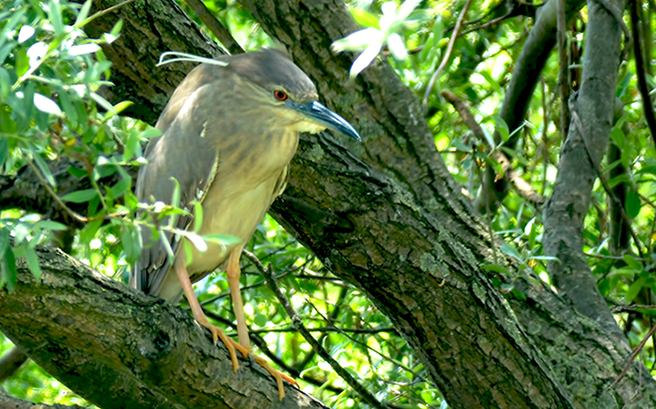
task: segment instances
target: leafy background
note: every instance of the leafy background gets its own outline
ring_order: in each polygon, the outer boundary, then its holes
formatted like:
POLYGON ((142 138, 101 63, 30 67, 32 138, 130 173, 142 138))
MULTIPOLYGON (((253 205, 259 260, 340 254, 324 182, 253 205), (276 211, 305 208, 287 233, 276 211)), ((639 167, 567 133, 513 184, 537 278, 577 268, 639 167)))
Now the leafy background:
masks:
MULTIPOLYGON (((154 208, 138 204, 131 190, 133 169, 143 163, 142 146, 158 132, 146 124, 120 115, 130 104, 129 100, 113 106, 97 92, 101 86, 111 86, 112 70, 99 45, 113 42, 120 35, 121 23, 99 38, 88 38, 82 30, 91 18, 90 2, 0 0, 0 172, 11 176, 27 165, 41 175, 43 187, 58 195, 74 229, 17 208, 0 212, 0 286, 11 292, 15 282, 14 259, 25 256, 35 277, 41 274, 34 250, 36 244, 54 244, 81 261, 116 280, 127 281, 129 266, 140 253, 139 223, 154 226, 157 218, 181 211, 173 206, 154 208), (66 157, 83 164, 66 170, 75 177, 88 179, 88 190, 63 193, 47 162, 66 157), (121 180, 113 186, 100 188, 99 179, 118 173, 121 180), (87 206, 89 218, 82 217, 71 209, 72 204, 87 206)), ((455 24, 466 2, 412 1, 350 1, 347 6, 363 30, 333 44, 336 51, 361 53, 350 73, 356 75, 378 59, 388 60, 408 87, 422 100, 441 60, 448 61, 429 91, 425 107, 437 148, 465 194, 474 198, 486 166, 498 167, 484 141, 476 139, 455 110, 440 97, 440 90, 450 90, 465 100, 490 142, 495 130, 505 139, 511 136, 497 112, 516 59, 534 19, 529 16, 508 17, 495 24, 485 24, 500 13, 497 2, 472 1, 459 36, 448 53, 455 24)), ((299 316, 331 355, 382 402, 408 408, 442 408, 447 406, 412 352, 387 319, 358 290, 335 277, 268 215, 247 248, 265 263, 270 263, 299 316)), ((584 228, 585 252, 599 286, 632 345, 636 347, 653 327, 654 253, 640 254, 638 248, 652 249, 655 236, 656 160, 651 136, 646 128, 632 62, 623 63, 616 95, 625 105, 612 130, 612 145, 602 168, 611 188, 624 190, 623 206, 639 245, 611 230, 611 202, 598 182, 584 228)), ((336 408, 368 407, 294 330, 287 315, 251 261, 243 257, 242 287, 249 325, 260 354, 284 364, 282 371, 300 371, 299 384, 304 390, 336 408)), ((518 130, 520 142, 513 151, 503 148, 513 160, 513 167, 539 194, 548 197, 555 179, 562 132, 559 125, 558 58, 554 53, 545 69, 523 126, 518 130)), ((543 281, 550 283, 541 246, 542 216, 540 209, 512 190, 495 213, 486 217, 490 228, 506 240, 501 250, 536 271, 543 281)), ((31 362, 1 385, 9 394, 35 402, 89 405, 31 362)), ((246 51, 274 45, 250 15, 235 1, 205 1, 246 51)), ((217 271, 195 286, 202 304, 232 337, 236 336, 225 274, 217 271)), ((584 8, 568 31, 568 45, 575 58, 582 45, 587 13, 584 8)), ((654 374, 654 339, 648 339, 639 357, 654 374)), ((655 22, 653 7, 644 10, 647 28, 655 22)), ((0 334, 0 355, 11 349, 11 343, 0 334)), ((580 61, 576 60, 570 66, 575 90, 580 61)), ((647 60, 651 61, 651 41, 647 41, 647 60)), ((507 273, 500 267, 489 267, 507 273)))

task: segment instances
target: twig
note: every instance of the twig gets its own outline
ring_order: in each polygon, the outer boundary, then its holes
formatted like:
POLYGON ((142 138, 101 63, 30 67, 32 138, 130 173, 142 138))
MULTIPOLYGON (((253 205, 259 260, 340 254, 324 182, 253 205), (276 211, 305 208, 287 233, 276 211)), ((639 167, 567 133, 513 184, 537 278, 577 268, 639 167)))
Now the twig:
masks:
POLYGON ((85 24, 87 24, 92 21, 99 17, 103 16, 119 9, 137 0, 127 0, 123 2, 108 8, 100 11, 94 14, 85 20, 85 24))
POLYGON ((75 212, 67 206, 55 192, 54 192, 37 167, 36 167, 31 159, 27 160, 28 167, 34 172, 41 183, 44 187, 46 191, 64 211, 76 221, 83 224, 89 222, 88 218, 85 217, 75 212))
POLYGON ((609 389, 613 388, 623 377, 625 375, 634 359, 640 352, 649 338, 656 333, 656 326, 654 326, 649 333, 634 350, 629 357, 627 363, 622 371, 614 381, 608 388, 609 389))
POLYGON ((614 313, 629 312, 633 312, 640 309, 652 310, 656 310, 656 305, 631 305, 629 306, 619 305, 612 308, 611 307, 611 312, 614 313))
POLYGON ((192 8, 194 12, 199 18, 226 48, 231 54, 236 54, 243 53, 244 51, 228 30, 214 15, 205 5, 201 0, 185 0, 188 5, 192 8))
POLYGON ((645 74, 645 63, 643 55, 642 46, 643 37, 639 26, 640 22, 638 13, 640 12, 640 3, 636 0, 631 0, 630 13, 633 37, 634 39, 633 45, 636 71, 638 82, 638 86, 643 102, 643 110, 647 124, 650 130, 655 147, 656 145, 656 118, 654 115, 654 111, 645 74))
MULTIPOLYGON (((329 332, 342 333, 365 334, 392 333, 396 333, 396 329, 392 327, 366 328, 343 328, 332 326, 326 326, 328 327, 307 328, 308 331, 313 332, 329 332)), ((281 333, 296 332, 297 330, 292 327, 286 327, 284 328, 265 328, 258 330, 249 331, 249 333, 281 333)))
POLYGON ((459 36, 458 35, 461 29, 462 23, 466 15, 471 4, 472 0, 467 0, 456 23, 454 30, 452 34, 445 54, 439 67, 434 73, 431 78, 427 87, 422 104, 423 108, 426 109, 428 99, 437 78, 440 73, 444 68, 450 59, 453 49, 455 42, 459 36))
POLYGON ((280 290, 276 282, 270 265, 266 268, 261 264, 257 258, 253 259, 247 253, 243 253, 252 260, 266 279, 268 286, 274 293, 283 307, 287 312, 294 326, 320 357, 329 364, 336 373, 356 392, 371 406, 378 409, 389 408, 389 406, 384 404, 379 401, 362 385, 331 356, 317 341, 306 328, 286 297, 280 290))
POLYGON ((501 16, 490 20, 477 26, 468 29, 459 34, 459 37, 461 37, 472 32, 487 28, 508 18, 513 16, 511 11, 501 16))
POLYGON ((467 126, 471 129, 475 136, 491 150, 490 157, 497 161, 500 165, 504 173, 504 177, 513 185, 521 196, 528 201, 534 204, 539 205, 545 202, 544 197, 538 193, 519 175, 515 172, 509 159, 499 150, 495 150, 494 147, 490 146, 480 126, 476 121, 464 103, 452 92, 445 90, 441 94, 446 100, 454 106, 467 126))

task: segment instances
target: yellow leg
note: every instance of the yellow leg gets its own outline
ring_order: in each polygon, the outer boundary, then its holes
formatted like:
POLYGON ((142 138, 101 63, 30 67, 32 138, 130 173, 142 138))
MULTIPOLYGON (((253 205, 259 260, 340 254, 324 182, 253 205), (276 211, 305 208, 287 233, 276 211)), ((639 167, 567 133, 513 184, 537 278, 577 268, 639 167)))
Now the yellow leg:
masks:
POLYGON ((240 288, 240 277, 241 273, 239 265, 240 258, 243 247, 243 245, 234 249, 229 258, 227 268, 227 276, 232 299, 234 312, 237 322, 238 337, 241 346, 250 351, 250 341, 246 324, 242 298, 240 288))
POLYGON ((205 315, 193 290, 192 284, 189 278, 184 262, 185 257, 177 257, 174 268, 183 288, 184 293, 191 308, 195 320, 200 324, 211 331, 215 344, 219 338, 226 346, 230 354, 233 366, 233 370, 236 372, 239 366, 235 350, 239 350, 246 358, 248 355, 248 350, 230 338, 219 328, 210 324, 205 315))
MULTIPOLYGON (((235 316, 237 321, 238 335, 241 346, 250 352, 250 341, 243 308, 243 301, 241 295, 239 278, 241 274, 239 262, 243 246, 240 246, 231 253, 228 261, 227 270, 228 282, 232 297, 235 316)), ((296 386, 294 379, 273 368, 266 360, 256 355, 251 353, 256 363, 260 365, 265 369, 275 378, 278 388, 279 396, 279 400, 282 401, 285 395, 283 379, 296 386)))

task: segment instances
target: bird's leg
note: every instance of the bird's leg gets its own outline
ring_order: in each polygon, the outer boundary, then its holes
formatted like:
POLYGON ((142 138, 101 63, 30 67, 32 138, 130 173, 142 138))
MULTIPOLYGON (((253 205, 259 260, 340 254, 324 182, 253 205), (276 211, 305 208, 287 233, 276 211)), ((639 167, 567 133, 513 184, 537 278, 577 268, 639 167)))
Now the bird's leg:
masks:
MULTIPOLYGON (((241 273, 239 265, 240 256, 243 249, 243 245, 234 250, 230 255, 227 266, 227 276, 233 302, 233 306, 238 328, 238 334, 241 346, 245 348, 250 352, 250 342, 244 313, 239 281, 241 273)), ((282 401, 285 395, 283 383, 283 379, 296 386, 295 380, 287 375, 275 369, 263 358, 251 353, 256 363, 260 365, 270 373, 275 379, 278 387, 279 395, 279 400, 282 401)))
POLYGON ((227 266, 227 276, 232 299, 234 312, 237 322, 238 336, 240 344, 245 348, 250 351, 250 341, 245 320, 243 302, 240 289, 240 277, 241 273, 239 263, 241 253, 243 249, 243 245, 241 245, 234 249, 230 255, 227 266))
POLYGON ((234 371, 236 372, 239 366, 235 350, 239 350, 246 357, 249 351, 226 335, 221 329, 209 323, 195 294, 184 262, 186 258, 184 254, 177 256, 174 266, 174 269, 181 283, 185 295, 192 311, 193 316, 197 322, 212 332, 213 341, 216 343, 219 338, 227 348, 230 354, 234 371))

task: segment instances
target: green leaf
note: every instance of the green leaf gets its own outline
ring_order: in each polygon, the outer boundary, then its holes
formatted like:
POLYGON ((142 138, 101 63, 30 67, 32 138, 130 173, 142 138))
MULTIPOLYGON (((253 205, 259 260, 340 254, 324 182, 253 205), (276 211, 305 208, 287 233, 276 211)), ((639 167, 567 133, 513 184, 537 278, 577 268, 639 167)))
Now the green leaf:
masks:
POLYGON ((114 106, 110 103, 104 98, 98 94, 94 92, 91 92, 90 95, 93 100, 107 111, 110 112, 115 113, 114 106))
POLYGON ((629 268, 634 270, 641 271, 643 270, 643 265, 632 256, 628 254, 625 254, 622 258, 629 268))
POLYGON ((84 169, 78 168, 74 166, 70 166, 67 170, 68 173, 77 178, 87 177, 87 171, 84 169))
POLYGON ((88 189, 72 192, 65 195, 60 198, 64 201, 75 203, 84 203, 89 201, 97 196, 98 194, 97 190, 92 188, 93 189, 88 189))
POLYGON ((33 247, 27 246, 25 250, 25 258, 29 269, 32 273, 37 282, 39 282, 41 278, 41 270, 36 252, 33 247))
POLYGON ((207 235, 203 235, 202 237, 205 241, 210 242, 216 243, 224 245, 230 245, 240 243, 242 240, 237 237, 229 235, 213 234, 209 234, 207 235))
POLYGON ((638 216, 641 208, 641 202, 639 194, 633 189, 629 189, 625 202, 626 210, 628 217, 632 219, 638 216))
POLYGON ((17 281, 17 272, 14 253, 11 247, 7 247, 5 253, 3 257, 0 261, 0 289, 6 286, 10 294, 15 289, 17 281))
POLYGON ((523 263, 524 261, 521 255, 515 247, 507 243, 502 244, 499 249, 505 254, 518 260, 523 263))
POLYGON ((378 29, 380 28, 379 24, 379 20, 377 16, 364 10, 360 9, 356 7, 352 7, 349 11, 356 22, 360 25, 364 27, 372 27, 378 29))
POLYGON ((179 182, 173 177, 169 178, 174 184, 174 189, 172 193, 172 197, 171 204, 174 207, 179 207, 181 198, 181 190, 179 182))
POLYGON ((33 157, 35 163, 40 170, 47 181, 52 187, 56 187, 56 183, 52 174, 49 168, 41 156, 37 154, 36 153, 33 157))
POLYGON ((85 19, 86 20, 89 14, 90 9, 92 5, 92 0, 87 0, 81 8, 76 19, 75 27, 82 28, 86 23, 85 19))
POLYGON ((641 277, 631 284, 631 285, 627 291, 625 298, 626 302, 630 302, 637 296, 640 291, 644 286, 646 279, 645 277, 641 277))
MULTIPOLYGON (((4 67, 0 67, 0 100, 3 100, 9 93, 11 91, 12 83, 9 73, 4 67)), ((3 59, 1 54, 0 57, 0 64, 2 64, 3 59)), ((0 54, 3 52, 0 50, 0 54)))
POLYGON ((202 226, 203 220, 203 211, 201 203, 195 200, 194 202, 193 200, 194 212, 194 233, 198 233, 200 230, 202 226))
POLYGON ((55 34, 59 35, 64 34, 64 26, 62 14, 60 5, 58 1, 52 0, 48 4, 48 8, 49 20, 55 32, 55 34))
POLYGON ((5 161, 9 155, 8 138, 0 138, 0 173, 1 173, 3 165, 5 161))
POLYGON ((482 269, 486 271, 491 271, 507 275, 509 274, 509 271, 504 267, 499 265, 491 264, 485 264, 481 266, 482 269))
POLYGON ((501 137, 502 141, 507 141, 509 137, 509 129, 507 123, 499 116, 494 115, 491 117, 494 121, 495 125, 495 130, 498 132, 501 137))
POLYGON ((73 128, 77 128, 78 120, 77 113, 71 100, 70 96, 68 92, 64 90, 59 90, 59 101, 62 107, 67 119, 73 128))

